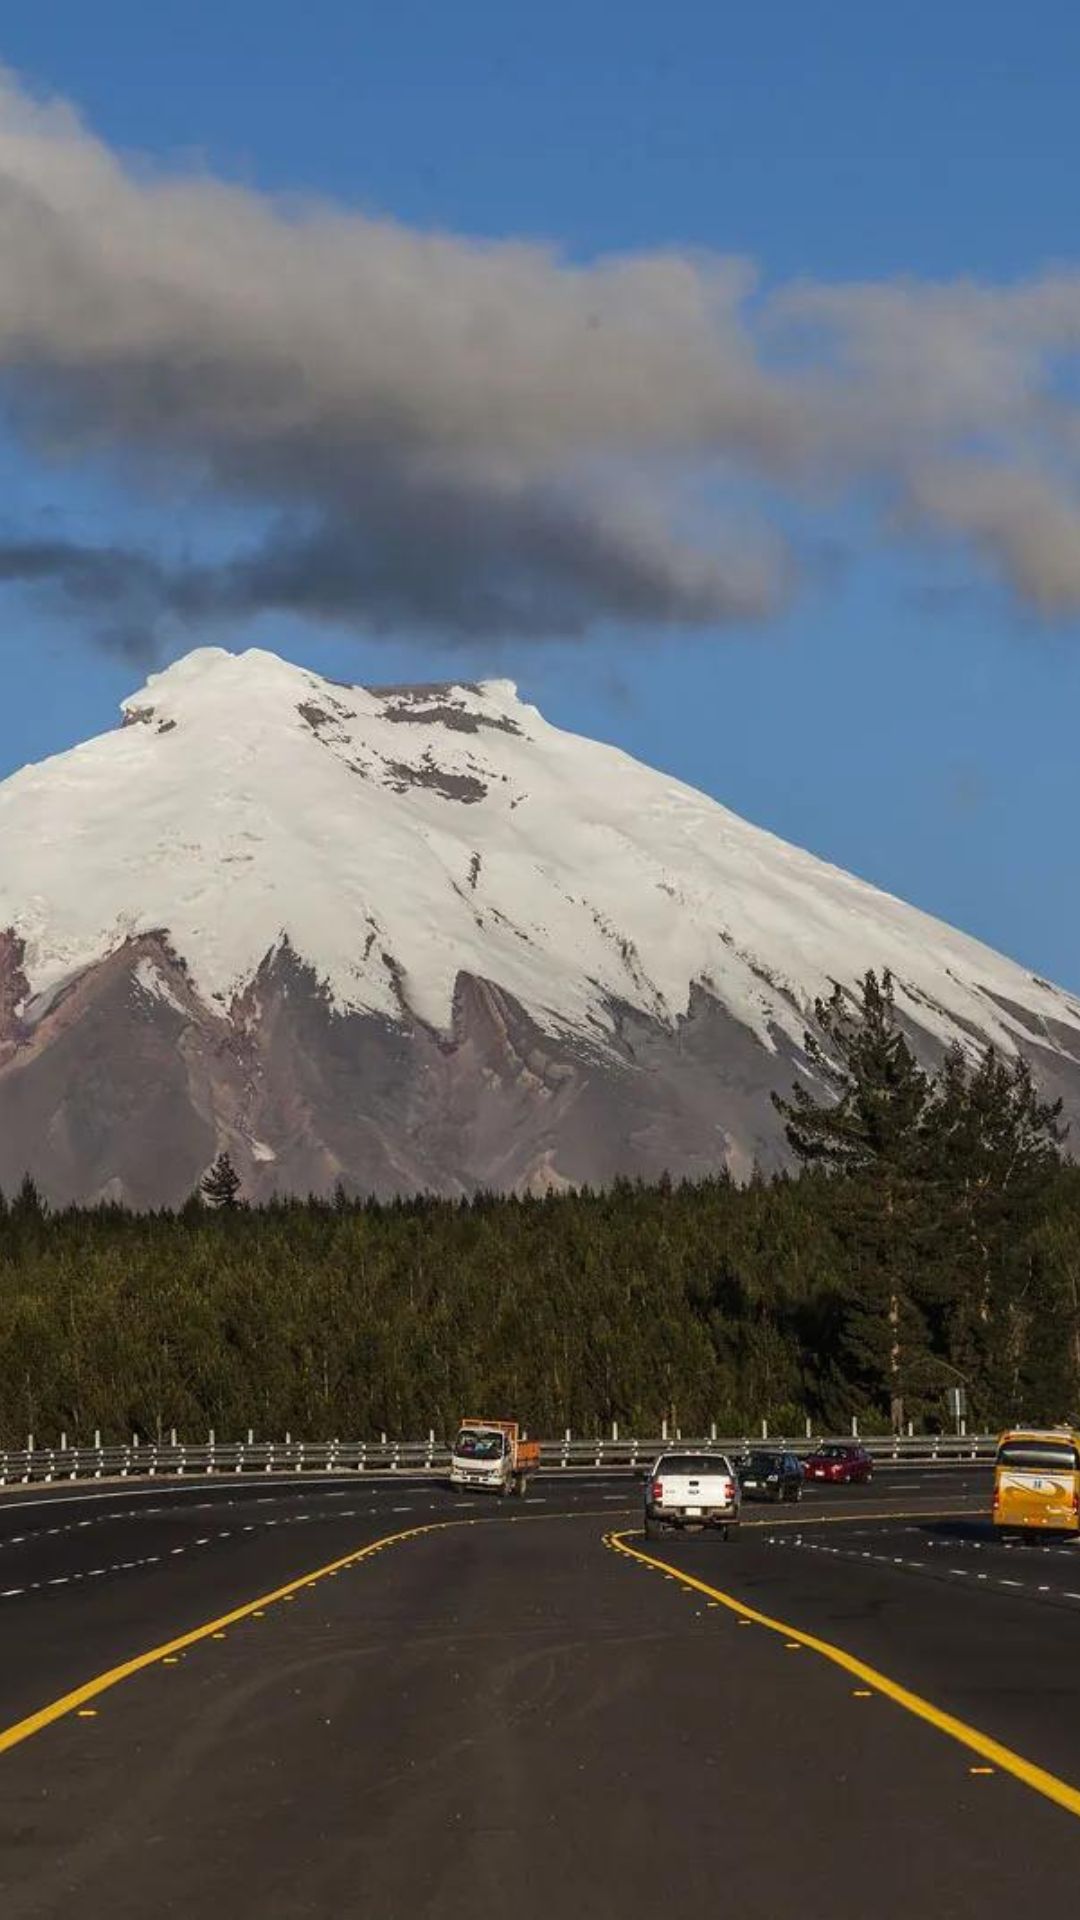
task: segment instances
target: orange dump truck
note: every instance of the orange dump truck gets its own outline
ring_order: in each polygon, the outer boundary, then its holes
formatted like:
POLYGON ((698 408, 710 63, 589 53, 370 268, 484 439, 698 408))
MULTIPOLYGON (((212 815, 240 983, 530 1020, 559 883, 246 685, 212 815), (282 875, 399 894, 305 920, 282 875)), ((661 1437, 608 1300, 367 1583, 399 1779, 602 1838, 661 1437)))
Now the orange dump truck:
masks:
POLYGON ((481 1419, 464 1419, 461 1424, 451 1452, 450 1487, 492 1491, 504 1496, 524 1493, 529 1473, 539 1468, 540 1443, 524 1439, 517 1422, 481 1419))

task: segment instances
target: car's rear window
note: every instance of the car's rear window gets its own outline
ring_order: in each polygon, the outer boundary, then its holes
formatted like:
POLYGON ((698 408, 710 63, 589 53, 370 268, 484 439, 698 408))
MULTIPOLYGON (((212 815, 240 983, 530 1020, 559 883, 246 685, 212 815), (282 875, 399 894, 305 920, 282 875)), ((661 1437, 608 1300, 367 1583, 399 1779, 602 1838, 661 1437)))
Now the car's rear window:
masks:
POLYGON ((997 1465, 1023 1470, 1052 1470, 1072 1472, 1080 1469, 1080 1459, 1074 1446, 1069 1442, 1015 1441, 1003 1444, 998 1450, 997 1465))
POLYGON ((661 1477, 666 1473, 670 1475, 697 1477, 708 1475, 730 1475, 730 1464, 725 1456, 686 1453, 664 1456, 658 1465, 657 1474, 661 1477))

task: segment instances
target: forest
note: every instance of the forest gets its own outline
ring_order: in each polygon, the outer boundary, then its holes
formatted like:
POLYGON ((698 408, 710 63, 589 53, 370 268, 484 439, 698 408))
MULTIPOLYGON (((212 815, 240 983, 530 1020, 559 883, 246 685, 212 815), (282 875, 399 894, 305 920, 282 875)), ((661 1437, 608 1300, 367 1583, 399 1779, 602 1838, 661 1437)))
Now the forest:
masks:
POLYGON ((964 1387, 971 1429, 1068 1418, 1080 1410, 1080 1168, 1070 1159, 1057 1108, 1042 1101, 1022 1060, 949 1051, 932 1067, 918 1062, 895 1009, 891 980, 867 975, 857 1001, 839 994, 818 1006, 807 1044, 823 1093, 800 1086, 779 1107, 793 1156, 790 1173, 737 1186, 724 1172, 697 1184, 631 1185, 534 1197, 419 1198, 378 1205, 347 1194, 246 1206, 226 1155, 180 1211, 138 1214, 113 1206, 52 1210, 30 1181, 0 1204, 0 1444, 102 1438, 241 1437, 357 1438, 448 1433, 463 1412, 519 1417, 535 1433, 658 1432, 662 1418, 686 1432, 751 1432, 767 1417, 772 1433, 846 1430, 854 1413, 865 1431, 948 1429, 946 1390, 964 1387))

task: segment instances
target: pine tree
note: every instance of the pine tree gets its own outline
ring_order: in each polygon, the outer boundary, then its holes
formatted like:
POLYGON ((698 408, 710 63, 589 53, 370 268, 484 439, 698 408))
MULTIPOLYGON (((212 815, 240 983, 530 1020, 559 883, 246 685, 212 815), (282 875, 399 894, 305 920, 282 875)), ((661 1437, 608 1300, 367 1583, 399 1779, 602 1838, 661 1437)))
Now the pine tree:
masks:
POLYGON ((923 1161, 925 1120, 932 1087, 897 1023, 892 978, 886 970, 880 981, 872 970, 864 976, 857 1005, 837 985, 828 1001, 815 1002, 816 1031, 807 1031, 804 1042, 807 1058, 828 1091, 823 1101, 798 1083, 787 1102, 774 1093, 772 1101, 784 1120, 788 1142, 804 1165, 818 1165, 841 1174, 872 1176, 872 1184, 858 1183, 848 1191, 853 1207, 850 1228, 863 1252, 858 1288, 849 1302, 846 1337, 854 1372, 874 1400, 887 1395, 893 1430, 902 1428, 909 1404, 912 1348, 920 1352, 924 1343, 920 1316, 912 1298, 913 1181, 923 1161))
POLYGON ((931 1094, 930 1080, 918 1064, 897 1022, 892 979, 887 970, 879 981, 871 969, 860 984, 860 1001, 854 1004, 837 985, 828 1001, 815 1001, 816 1031, 808 1030, 803 1039, 808 1062, 831 1095, 821 1102, 805 1085, 796 1084, 788 1101, 773 1093, 773 1104, 784 1120, 787 1139, 800 1162, 853 1172, 891 1167, 912 1171, 921 1150, 921 1128, 931 1094))
POLYGON ((210 1169, 200 1182, 200 1191, 211 1206, 221 1209, 236 1207, 241 1185, 241 1181, 227 1152, 223 1151, 218 1155, 210 1169))
POLYGON ((24 1176, 10 1209, 13 1219, 17 1221, 36 1221, 45 1219, 48 1209, 32 1176, 27 1172, 24 1176))
POLYGON ((1026 1060, 1003 1061, 991 1047, 973 1064, 957 1046, 947 1054, 935 1081, 925 1126, 927 1173, 924 1260, 928 1299, 934 1288, 943 1314, 942 1343, 959 1376, 967 1382, 980 1377, 994 1398, 1015 1411, 1018 1380, 1028 1377, 1023 1349, 1039 1333, 1041 1322, 1031 1313, 1036 1270, 1032 1263, 1032 1235, 1045 1216, 1061 1169, 1065 1128, 1060 1124, 1061 1103, 1041 1100, 1026 1060))

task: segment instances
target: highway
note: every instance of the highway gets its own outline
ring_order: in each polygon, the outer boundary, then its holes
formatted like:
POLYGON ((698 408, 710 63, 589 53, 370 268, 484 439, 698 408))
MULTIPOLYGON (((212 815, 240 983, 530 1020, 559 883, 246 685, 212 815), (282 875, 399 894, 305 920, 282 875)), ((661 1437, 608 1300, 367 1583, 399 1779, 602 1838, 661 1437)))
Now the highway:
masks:
POLYGON ((538 1476, 523 1503, 464 1498, 428 1479, 395 1477, 25 1490, 0 1498, 0 1908, 6 1920, 52 1916, 362 1916, 367 1920, 505 1913, 513 1918, 713 1913, 737 1920, 846 1920, 1015 1916, 1031 1907, 1074 1911, 1080 1860, 1080 1546, 993 1541, 986 1526, 988 1471, 905 1466, 880 1471, 872 1487, 815 1491, 796 1507, 745 1507, 741 1540, 641 1538, 639 1483, 611 1473, 538 1476))

